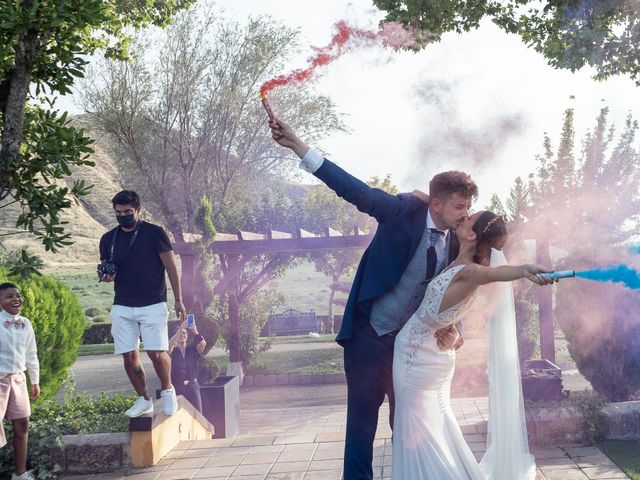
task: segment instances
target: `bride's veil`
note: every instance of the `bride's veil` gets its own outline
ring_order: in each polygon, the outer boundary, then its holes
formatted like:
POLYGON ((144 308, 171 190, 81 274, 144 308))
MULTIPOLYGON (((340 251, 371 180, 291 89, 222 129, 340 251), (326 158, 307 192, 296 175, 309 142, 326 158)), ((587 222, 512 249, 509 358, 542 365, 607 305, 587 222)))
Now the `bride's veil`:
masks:
MULTIPOLYGON (((535 459, 529 452, 520 374, 516 329, 515 308, 511 282, 496 282, 495 286, 495 311, 491 319, 489 331, 489 355, 488 368, 489 390, 489 409, 487 450, 479 464, 487 480, 534 480, 536 474, 535 459)), ((490 266, 494 267, 507 264, 504 254, 500 251, 492 249, 490 266)))

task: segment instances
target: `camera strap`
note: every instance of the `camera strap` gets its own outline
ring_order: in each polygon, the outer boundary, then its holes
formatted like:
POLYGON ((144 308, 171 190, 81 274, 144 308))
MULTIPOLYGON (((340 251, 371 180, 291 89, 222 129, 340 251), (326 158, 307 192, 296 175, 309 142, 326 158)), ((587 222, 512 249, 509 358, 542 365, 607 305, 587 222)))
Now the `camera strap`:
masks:
MULTIPOLYGON (((138 223, 130 240, 127 249, 118 261, 120 261, 126 257, 130 251, 136 240, 141 226, 143 222, 140 220, 138 223)), ((109 263, 116 263, 114 259, 115 248, 118 234, 120 230, 120 226, 114 228, 114 235, 113 233, 110 249, 110 254, 109 263)))

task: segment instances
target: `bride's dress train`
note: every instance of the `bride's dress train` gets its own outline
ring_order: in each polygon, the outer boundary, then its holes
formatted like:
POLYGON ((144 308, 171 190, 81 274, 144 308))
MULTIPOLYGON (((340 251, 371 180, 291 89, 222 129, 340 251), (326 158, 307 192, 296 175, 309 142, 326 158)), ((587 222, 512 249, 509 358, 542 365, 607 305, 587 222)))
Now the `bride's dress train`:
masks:
MULTIPOLYGON (((468 312, 472 296, 444 311, 439 312, 444 293, 454 277, 465 265, 448 268, 430 282, 422 304, 396 337, 393 370, 395 401, 392 480, 533 480, 535 476, 535 463, 528 451, 519 373, 511 283, 498 284, 497 296, 500 301, 490 329, 490 359, 489 364, 490 396, 490 411, 487 452, 479 465, 465 440, 450 405, 450 388, 455 366, 455 350, 441 351, 434 336, 436 329, 457 323, 468 312)), ((491 265, 506 263, 501 252, 493 251, 491 265)))

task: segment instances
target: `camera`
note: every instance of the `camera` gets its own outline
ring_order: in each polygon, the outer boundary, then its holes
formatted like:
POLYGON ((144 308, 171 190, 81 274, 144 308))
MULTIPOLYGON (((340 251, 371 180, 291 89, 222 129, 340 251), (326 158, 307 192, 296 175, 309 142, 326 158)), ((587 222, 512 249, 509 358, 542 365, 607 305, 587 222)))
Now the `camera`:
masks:
POLYGON ((116 274, 116 264, 114 263, 108 262, 104 262, 97 265, 97 272, 99 280, 100 281, 101 281, 103 276, 107 275, 112 276, 116 274))

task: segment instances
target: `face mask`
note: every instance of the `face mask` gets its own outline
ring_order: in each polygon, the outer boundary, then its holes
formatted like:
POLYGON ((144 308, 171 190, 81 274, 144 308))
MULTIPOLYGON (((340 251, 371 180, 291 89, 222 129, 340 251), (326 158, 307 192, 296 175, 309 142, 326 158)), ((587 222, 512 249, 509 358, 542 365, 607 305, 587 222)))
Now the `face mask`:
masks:
POLYGON ((125 228, 129 228, 133 227, 136 223, 136 221, 134 217, 134 214, 131 214, 127 215, 115 216, 120 226, 125 228))

